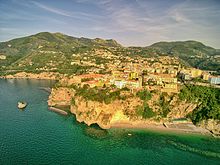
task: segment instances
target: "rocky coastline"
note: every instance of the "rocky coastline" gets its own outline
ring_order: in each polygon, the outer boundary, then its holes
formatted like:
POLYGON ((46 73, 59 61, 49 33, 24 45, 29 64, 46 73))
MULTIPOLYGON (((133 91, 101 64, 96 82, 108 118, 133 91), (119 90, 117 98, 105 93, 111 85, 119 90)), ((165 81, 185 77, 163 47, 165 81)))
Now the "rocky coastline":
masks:
MULTIPOLYGON (((196 126, 190 121, 181 123, 175 123, 171 122, 166 119, 162 119, 159 121, 152 119, 144 119, 139 117, 135 118, 132 118, 124 114, 125 109, 132 109, 138 105, 141 104, 141 100, 139 100, 132 98, 124 101, 120 100, 116 100, 112 103, 108 104, 92 101, 87 101, 83 98, 75 95, 75 91, 71 88, 60 87, 62 88, 53 88, 51 93, 49 97, 48 104, 49 106, 60 105, 70 105, 70 112, 75 115, 78 122, 87 124, 89 126, 93 124, 97 124, 100 128, 105 129, 117 128, 148 129, 153 130, 173 132, 192 133, 207 135, 211 135, 211 133, 218 135, 220 130, 217 124, 210 128, 203 126, 205 125, 200 125, 200 127, 196 126), (74 104, 71 103, 71 99, 74 97, 74 104), (211 131, 215 129, 215 132, 211 131), (163 124, 166 123, 166 126, 163 124)), ((187 104, 186 109, 190 106, 187 104)), ((174 107, 176 112, 177 107, 174 107)))
MULTIPOLYGON (((169 131, 189 133, 197 133, 209 135, 212 134, 216 137, 219 137, 220 133, 220 121, 212 120, 204 121, 199 124, 199 127, 192 124, 191 122, 182 124, 185 126, 174 125, 171 127, 164 127, 164 122, 173 125, 168 120, 164 119, 157 121, 150 119, 144 119, 138 118, 132 119, 124 114, 125 109, 129 110, 128 111, 141 104, 143 101, 135 99, 130 99, 125 101, 121 101, 117 100, 110 104, 106 104, 92 101, 87 101, 80 97, 75 97, 75 105, 71 105, 71 99, 74 97, 75 93, 73 89, 66 87, 60 87, 58 88, 52 88, 49 93, 48 105, 50 110, 66 115, 68 113, 55 107, 58 106, 69 106, 72 114, 76 116, 77 121, 81 123, 82 122, 89 126, 93 124, 98 124, 100 128, 104 129, 117 128, 128 128, 147 129, 163 131, 169 131)), ((28 79, 51 80, 59 80, 60 78, 65 76, 58 73, 50 72, 43 72, 39 74, 29 73, 24 72, 20 72, 13 75, 0 76, 0 78, 9 79, 28 79)), ((185 113, 191 111, 196 107, 196 105, 184 103, 180 104, 179 102, 179 106, 173 106, 173 111, 169 114, 174 117, 180 117, 186 114, 185 113)), ((147 102, 151 105, 152 103, 151 101, 147 102)))
POLYGON ((63 77, 65 75, 58 74, 60 73, 52 72, 47 72, 35 73, 19 72, 15 74, 9 74, 4 76, 0 76, 0 78, 9 79, 32 79, 47 80, 57 80, 63 77))

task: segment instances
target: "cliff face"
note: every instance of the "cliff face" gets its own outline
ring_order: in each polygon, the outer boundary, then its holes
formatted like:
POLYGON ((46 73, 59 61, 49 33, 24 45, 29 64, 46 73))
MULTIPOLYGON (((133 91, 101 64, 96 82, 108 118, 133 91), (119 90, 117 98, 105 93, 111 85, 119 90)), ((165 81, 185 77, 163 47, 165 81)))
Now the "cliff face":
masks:
POLYGON ((170 102, 171 111, 168 115, 168 117, 173 118, 181 118, 186 117, 186 115, 193 111, 198 105, 197 104, 189 103, 185 101, 179 101, 177 97, 174 97, 170 102))
MULTIPOLYGON (((110 128, 112 125, 119 124, 127 124, 134 125, 139 122, 150 123, 161 123, 152 119, 144 119, 137 115, 137 107, 143 105, 143 101, 136 97, 130 97, 125 100, 116 100, 110 103, 111 104, 106 104, 94 101, 86 100, 79 96, 74 96, 75 94, 74 89, 62 87, 56 89, 52 89, 51 95, 49 97, 48 104, 49 106, 64 105, 71 105, 71 111, 76 117, 77 121, 86 123, 88 125, 94 124, 98 124, 101 128, 106 129, 110 128), (74 102, 75 103, 71 103, 71 98, 74 97, 74 102)), ((189 103, 184 102, 180 102, 175 96, 169 103, 171 110, 169 114, 168 113, 168 118, 179 118, 184 117, 196 107, 197 105, 189 103)), ((161 107, 157 104, 159 97, 158 95, 154 95, 151 100, 148 101, 148 104, 152 109, 158 116, 161 107)), ((161 122, 165 120, 163 119, 161 122)))
POLYGON ((53 88, 49 97, 48 101, 48 105, 50 106, 65 105, 71 105, 71 99, 74 95, 74 90, 69 88, 59 87, 61 88, 53 88))
POLYGON ((218 120, 208 119, 210 120, 202 121, 200 124, 200 126, 207 129, 213 133, 213 134, 218 135, 220 136, 220 121, 218 120))
POLYGON ((72 113, 77 116, 76 117, 77 121, 86 123, 88 125, 94 124, 98 124, 101 128, 106 129, 110 128, 112 124, 117 123, 127 123, 131 122, 131 120, 128 116, 123 113, 128 112, 131 114, 133 113, 137 106, 142 104, 141 100, 137 98, 129 98, 126 100, 116 100, 114 101, 110 104, 106 104, 94 101, 87 101, 81 97, 74 97, 75 92, 74 91, 74 90, 70 88, 61 87, 59 88, 53 88, 50 95, 48 101, 48 105, 50 106, 65 105, 71 105, 71 113, 72 113), (71 102, 73 96, 75 101, 74 106, 71 102))
MULTIPOLYGON (((170 112, 168 113, 167 118, 164 118, 159 117, 160 111, 161 111, 161 107, 158 105, 159 95, 155 94, 152 99, 147 102, 149 106, 156 114, 155 118, 144 119, 140 116, 138 116, 137 112, 137 107, 143 105, 143 101, 136 97, 130 97, 125 100, 116 100, 108 104, 102 103, 95 101, 86 100, 80 96, 75 96, 75 90, 70 88, 62 87, 58 88, 53 88, 49 97, 48 104, 49 106, 70 105, 70 109, 71 113, 75 115, 78 122, 83 122, 89 126, 93 124, 97 124, 104 129, 108 129, 112 127, 116 127, 120 126, 125 127, 147 126, 148 124, 161 125, 165 122, 168 122, 168 119, 179 118, 186 117, 186 115, 194 110, 197 106, 197 104, 188 103, 183 101, 180 101, 177 97, 173 97, 171 100, 167 100, 169 103, 170 112), (159 118, 161 120, 154 120, 159 118)), ((208 120, 200 123, 199 125, 204 128, 219 136, 220 132, 220 121, 214 120, 208 120)))
POLYGON ((128 109, 134 110, 136 106, 140 105, 142 101, 135 99, 129 99, 125 101, 118 100, 114 101, 110 104, 98 103, 100 102, 92 101, 87 101, 84 99, 80 97, 75 97, 75 105, 71 105, 71 112, 76 115, 76 117, 79 122, 83 122, 87 124, 88 125, 94 124, 98 124, 101 128, 106 129, 110 128, 112 124, 117 123, 128 123, 131 119, 126 115, 123 113, 128 109))

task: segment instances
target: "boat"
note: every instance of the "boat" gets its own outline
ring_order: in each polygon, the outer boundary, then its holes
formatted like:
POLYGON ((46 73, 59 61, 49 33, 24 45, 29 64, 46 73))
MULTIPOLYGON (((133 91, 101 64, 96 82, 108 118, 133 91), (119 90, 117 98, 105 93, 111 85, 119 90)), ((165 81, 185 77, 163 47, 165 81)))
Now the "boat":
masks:
POLYGON ((17 106, 19 109, 23 109, 27 106, 27 102, 20 101, 20 103, 19 101, 17 106))

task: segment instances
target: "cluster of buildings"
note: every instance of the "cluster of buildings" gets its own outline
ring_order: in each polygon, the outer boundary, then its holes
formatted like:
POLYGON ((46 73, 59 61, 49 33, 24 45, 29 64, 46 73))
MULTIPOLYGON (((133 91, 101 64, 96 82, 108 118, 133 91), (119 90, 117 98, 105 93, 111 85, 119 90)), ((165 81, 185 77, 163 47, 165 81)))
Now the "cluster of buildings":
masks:
POLYGON ((194 68, 186 68, 181 65, 180 61, 177 57, 163 56, 157 57, 145 58, 138 56, 134 57, 126 56, 113 56, 110 52, 106 51, 95 50, 95 53, 101 56, 110 57, 107 59, 112 59, 106 64, 100 65, 98 69, 105 69, 108 74, 100 74, 97 72, 90 69, 87 74, 80 75, 76 75, 69 79, 68 80, 68 84, 76 83, 82 85, 80 86, 87 85, 91 87, 96 87, 109 86, 113 85, 118 88, 122 89, 122 88, 126 87, 133 90, 139 90, 143 88, 150 90, 158 90, 162 92, 173 93, 178 93, 180 88, 181 81, 179 83, 178 79, 185 81, 190 81, 195 78, 200 78, 212 84, 220 84, 220 77, 212 76, 207 72, 194 68))
POLYGON ((173 92, 177 93, 178 91, 177 73, 179 72, 180 66, 178 60, 174 57, 165 57, 158 58, 156 61, 152 58, 146 59, 140 58, 142 59, 133 59, 129 57, 125 59, 121 60, 116 59, 115 63, 109 64, 107 70, 109 70, 109 74, 102 74, 92 73, 80 75, 76 75, 67 80, 69 85, 74 83, 80 84, 81 86, 85 85, 89 85, 91 87, 100 86, 98 87, 105 86, 110 86, 112 85, 120 89, 126 87, 133 90, 139 90, 143 88, 143 87, 149 90, 159 90, 163 92, 173 92))
POLYGON ((203 71, 199 69, 193 68, 189 68, 185 69, 182 69, 180 72, 180 76, 183 80, 187 81, 188 80, 192 80, 194 78, 200 78, 205 81, 209 82, 210 84, 219 85, 220 83, 220 76, 214 76, 210 74, 210 71, 203 71))

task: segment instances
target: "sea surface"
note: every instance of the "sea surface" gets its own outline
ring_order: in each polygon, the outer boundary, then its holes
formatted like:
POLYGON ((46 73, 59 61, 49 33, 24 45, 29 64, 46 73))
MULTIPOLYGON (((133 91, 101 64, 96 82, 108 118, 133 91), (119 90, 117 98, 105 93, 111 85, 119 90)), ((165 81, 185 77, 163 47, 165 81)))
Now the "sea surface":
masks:
POLYGON ((105 165, 133 165, 137 164, 144 165, 152 164, 159 165, 185 165, 189 164, 196 165, 220 165, 220 139, 198 135, 180 134, 129 129, 121 129, 101 130, 95 125, 88 127, 84 124, 78 123, 73 115, 63 116, 48 110, 47 104, 48 94, 46 91, 40 89, 39 87, 49 87, 53 85, 52 81, 32 80, 8 80, 0 79, 0 165, 14 164, 18 165, 25 164, 54 164, 105 165), (17 102, 21 100, 27 101, 28 105, 25 110, 21 110, 17 109, 17 102))

